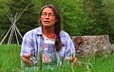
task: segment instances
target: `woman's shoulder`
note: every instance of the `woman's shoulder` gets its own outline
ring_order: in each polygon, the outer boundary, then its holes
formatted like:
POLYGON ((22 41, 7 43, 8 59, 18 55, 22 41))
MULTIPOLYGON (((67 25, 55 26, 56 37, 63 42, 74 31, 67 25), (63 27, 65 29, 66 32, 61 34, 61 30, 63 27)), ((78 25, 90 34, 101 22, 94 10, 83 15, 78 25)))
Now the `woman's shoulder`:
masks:
POLYGON ((62 30, 60 32, 60 36, 67 37, 71 36, 66 32, 67 31, 62 30))
POLYGON ((40 30, 42 30, 41 27, 37 27, 39 28, 35 28, 26 32, 25 35, 32 35, 37 34, 41 34, 42 31, 40 30))

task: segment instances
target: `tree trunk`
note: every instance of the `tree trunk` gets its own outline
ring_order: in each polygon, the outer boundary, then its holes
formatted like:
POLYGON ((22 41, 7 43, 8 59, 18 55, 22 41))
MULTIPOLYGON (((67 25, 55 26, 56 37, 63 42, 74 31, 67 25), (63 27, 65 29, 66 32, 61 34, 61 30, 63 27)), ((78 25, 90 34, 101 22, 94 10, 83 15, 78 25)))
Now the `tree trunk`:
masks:
POLYGON ((72 40, 73 39, 77 54, 82 55, 95 54, 99 54, 97 53, 101 54, 105 54, 103 53, 110 54, 113 52, 113 48, 110 42, 109 41, 109 36, 107 35, 98 35, 96 36, 72 36, 72 40))

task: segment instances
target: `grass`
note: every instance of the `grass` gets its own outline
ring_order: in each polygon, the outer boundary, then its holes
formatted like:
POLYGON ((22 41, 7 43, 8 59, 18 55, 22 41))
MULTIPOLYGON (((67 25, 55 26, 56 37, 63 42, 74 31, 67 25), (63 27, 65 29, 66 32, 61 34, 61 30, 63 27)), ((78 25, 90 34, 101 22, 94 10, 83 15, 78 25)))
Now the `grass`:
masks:
MULTIPOLYGON (((114 54, 111 55, 107 56, 104 56, 106 55, 99 57, 93 57, 89 56, 91 57, 82 58, 78 58, 79 60, 79 61, 77 65, 73 67, 69 62, 64 62, 64 64, 65 65, 56 67, 53 69, 50 67, 48 67, 49 69, 42 68, 44 69, 41 71, 40 72, 114 72, 114 54)), ((20 53, 21 47, 17 45, 0 45, 0 72, 20 72, 18 71, 23 69, 20 67, 21 65, 20 57, 20 53)), ((29 70, 25 72, 37 72, 39 71, 34 70, 36 71, 32 71, 29 70)))
POLYGON ((16 72, 16 69, 17 71, 20 67, 20 55, 19 57, 20 51, 20 46, 16 45, 0 45, 0 72, 12 72, 13 69, 14 71, 15 72, 16 72))

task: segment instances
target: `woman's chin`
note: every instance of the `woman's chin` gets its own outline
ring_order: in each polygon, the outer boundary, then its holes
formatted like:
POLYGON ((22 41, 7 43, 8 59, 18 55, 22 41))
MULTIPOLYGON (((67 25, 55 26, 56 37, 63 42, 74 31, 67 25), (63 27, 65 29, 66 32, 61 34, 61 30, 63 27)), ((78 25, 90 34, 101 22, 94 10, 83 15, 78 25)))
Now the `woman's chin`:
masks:
POLYGON ((49 26, 49 23, 43 23, 43 26, 49 26))

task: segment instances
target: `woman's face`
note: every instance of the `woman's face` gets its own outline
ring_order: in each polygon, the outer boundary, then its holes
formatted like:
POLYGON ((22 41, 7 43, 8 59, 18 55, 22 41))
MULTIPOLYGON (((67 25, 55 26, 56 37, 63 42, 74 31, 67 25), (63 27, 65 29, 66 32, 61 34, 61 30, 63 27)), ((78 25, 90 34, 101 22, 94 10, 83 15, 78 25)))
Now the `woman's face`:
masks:
POLYGON ((41 17, 40 19, 43 26, 54 26, 55 22, 57 22, 57 20, 54 13, 52 9, 47 7, 48 8, 44 8, 42 12, 41 17))

